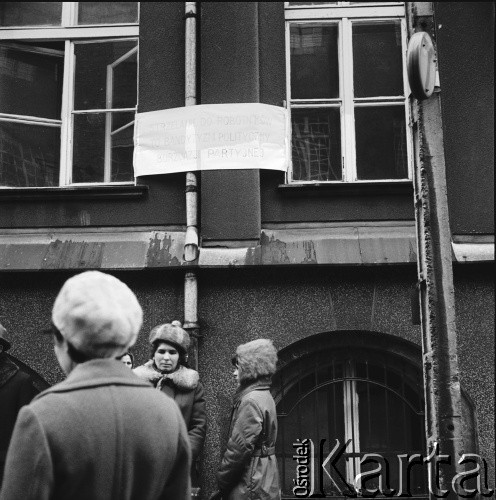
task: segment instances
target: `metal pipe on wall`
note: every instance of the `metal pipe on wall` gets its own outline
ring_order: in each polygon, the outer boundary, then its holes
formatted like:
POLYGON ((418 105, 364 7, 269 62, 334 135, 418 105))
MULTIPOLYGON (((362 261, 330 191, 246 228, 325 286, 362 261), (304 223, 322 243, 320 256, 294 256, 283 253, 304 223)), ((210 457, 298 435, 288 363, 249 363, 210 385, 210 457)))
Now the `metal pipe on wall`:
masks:
MULTIPOLYGON (((185 2, 185 106, 191 106, 197 104, 196 91, 196 55, 197 33, 196 26, 197 2, 185 2)), ((192 343, 189 354, 190 364, 194 369, 198 369, 198 345, 199 327, 197 311, 198 297, 198 285, 196 273, 189 270, 185 275, 184 288, 184 322, 183 326, 190 334, 192 343)), ((184 251, 184 262, 193 262, 198 258, 199 250, 199 240, 197 222, 198 201, 197 184, 197 178, 195 172, 186 172, 186 218, 187 224, 184 251)))
MULTIPOLYGON (((414 117, 413 124, 415 143, 415 161, 414 184, 416 226, 417 230, 419 291, 420 295, 425 399, 427 454, 433 458, 429 460, 429 498, 433 499, 448 495, 452 487, 452 479, 462 470, 459 461, 463 453, 460 375, 458 363, 454 289, 445 166, 441 106, 439 91, 434 91, 431 97, 413 104, 414 117)), ((433 6, 431 2, 408 2, 408 8, 410 36, 417 31, 424 31, 435 35, 435 27, 433 6)))

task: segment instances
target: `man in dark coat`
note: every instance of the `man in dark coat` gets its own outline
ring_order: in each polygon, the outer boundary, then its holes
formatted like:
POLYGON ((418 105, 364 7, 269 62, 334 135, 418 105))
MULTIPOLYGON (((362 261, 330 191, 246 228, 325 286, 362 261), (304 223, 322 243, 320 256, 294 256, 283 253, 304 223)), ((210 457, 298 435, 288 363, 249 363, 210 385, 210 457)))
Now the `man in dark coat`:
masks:
POLYGON ((142 324, 142 310, 133 292, 117 278, 97 271, 88 271, 66 280, 54 304, 52 316, 55 355, 62 369, 68 376, 66 380, 44 391, 29 405, 21 409, 7 454, 4 482, 0 495, 0 500, 167 500, 189 500, 191 495, 190 480, 191 452, 186 428, 180 410, 174 401, 137 377, 118 358, 134 344, 142 324))
POLYGON ((0 488, 2 483, 3 471, 5 463, 5 459, 17 416, 21 407, 29 403, 38 392, 34 386, 29 375, 22 371, 9 357, 5 352, 12 346, 6 337, 6 330, 0 323, 0 488))

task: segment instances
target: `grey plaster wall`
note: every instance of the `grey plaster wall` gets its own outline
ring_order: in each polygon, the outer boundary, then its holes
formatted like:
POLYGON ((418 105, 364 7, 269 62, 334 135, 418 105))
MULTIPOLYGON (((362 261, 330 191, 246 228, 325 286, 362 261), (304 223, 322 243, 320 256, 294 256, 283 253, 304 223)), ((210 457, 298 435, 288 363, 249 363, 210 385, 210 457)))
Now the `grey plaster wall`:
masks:
MULTIPOLYGON (((0 273, 0 321, 8 331, 8 335, 13 345, 9 352, 41 375, 48 383, 53 384, 63 380, 64 376, 58 365, 53 349, 53 342, 51 336, 42 334, 42 330, 50 327, 51 311, 56 295, 67 278, 77 273, 39 272, 41 273, 0 273)), ((160 323, 183 318, 183 272, 143 272, 113 273, 123 281, 136 293, 144 312, 144 323, 137 342, 134 348, 135 362, 142 363, 149 359, 148 334, 152 327, 160 323)))
POLYGON ((494 2, 435 2, 435 15, 443 116, 443 123, 449 208, 452 232, 456 234, 494 234, 494 22, 494 2))
POLYGON ((271 337, 279 350, 299 340, 325 331, 350 330, 378 331, 399 337, 421 345, 420 328, 411 324, 410 291, 416 280, 416 269, 414 265, 388 268, 334 268, 266 269, 262 272, 254 270, 204 271, 200 274, 200 310, 203 337, 200 341, 199 368, 205 387, 208 404, 209 427, 204 453, 203 472, 204 488, 209 492, 213 491, 215 473, 225 441, 230 413, 231 397, 235 390, 230 360, 237 345, 261 337, 271 337))
MULTIPOLYGON (((321 333, 348 330, 383 333, 421 345, 420 327, 412 325, 410 291, 416 280, 416 265, 387 267, 305 268, 199 270, 199 315, 202 328, 199 349, 199 371, 206 390, 209 424, 204 454, 203 471, 204 491, 213 491, 215 473, 226 438, 232 396, 236 388, 232 375, 231 357, 237 345, 261 337, 271 337, 280 350, 300 340, 321 333)), ((474 405, 478 424, 479 453, 488 459, 490 471, 494 471, 494 310, 494 286, 491 266, 464 265, 455 268, 457 323, 459 342, 459 358, 462 386, 474 405)), ((61 285, 73 273, 40 272, 36 273, 0 273, 0 320, 8 330, 13 343, 11 353, 39 373, 51 384, 64 379, 54 356, 51 338, 41 335, 40 331, 49 324, 51 307, 61 285)), ((183 318, 183 270, 174 271, 114 273, 135 291, 145 312, 145 322, 134 350, 137 364, 148 360, 148 331, 158 323, 183 318)))
POLYGON ((461 266, 455 268, 455 292, 458 340, 458 355, 462 386, 470 397, 475 408, 479 446, 479 453, 488 460, 491 477, 492 487, 494 487, 495 475, 495 450, 494 446, 495 440, 495 375, 495 308, 494 285, 494 264, 461 266))

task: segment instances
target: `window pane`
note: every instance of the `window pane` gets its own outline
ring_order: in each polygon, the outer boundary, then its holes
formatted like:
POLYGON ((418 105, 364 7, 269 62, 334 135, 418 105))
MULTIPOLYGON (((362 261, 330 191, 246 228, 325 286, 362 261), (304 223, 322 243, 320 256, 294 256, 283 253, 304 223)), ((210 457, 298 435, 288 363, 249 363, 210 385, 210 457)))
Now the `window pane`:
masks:
POLYGON ((53 119, 61 119, 61 105, 63 70, 63 53, 50 49, 43 49, 25 44, 25 48, 18 45, 14 47, 0 46, 0 112, 4 113, 39 117, 53 119))
POLYGON ((19 26, 61 26, 62 2, 0 2, 0 26, 4 27, 19 26))
POLYGON ((60 132, 60 127, 52 127, 0 121, 0 185, 12 187, 36 187, 57 186, 59 182, 60 132))
POLYGON ((406 137, 405 111, 403 106, 384 106, 382 107, 355 107, 356 152, 357 174, 358 180, 387 179, 408 179, 408 171, 406 137))
POLYGON ((359 24, 353 24, 353 55, 354 77, 354 97, 395 96, 403 95, 402 44, 401 27, 399 21, 392 22, 359 24))
POLYGON ((293 180, 316 181, 333 181, 342 179, 341 146, 340 113, 339 108, 326 108, 322 109, 292 109, 292 144, 293 180))
POLYGON ((135 107, 137 100, 136 96, 137 82, 137 61, 136 54, 121 59, 137 46, 136 39, 117 42, 79 43, 75 44, 75 56, 76 60, 74 110, 109 109, 113 102, 116 106, 135 107), (111 86, 112 76, 114 81, 111 86))
POLYGON ((89 113, 74 116, 73 183, 97 182, 121 182, 134 180, 133 161, 133 149, 134 113, 89 113), (110 170, 109 177, 105 180, 105 167, 107 163, 110 170), (107 140, 110 147, 105 146, 107 140), (110 155, 107 159, 106 154, 110 155))
POLYGON ((90 114, 74 115, 73 161, 73 177, 72 181, 75 183, 90 182, 104 182, 105 153, 105 137, 106 113, 88 113, 90 114))
POLYGON ((137 49, 131 49, 128 53, 121 58, 117 63, 112 66, 112 99, 111 108, 126 108, 135 107, 137 100, 137 49))
POLYGON ((129 23, 134 23, 138 22, 138 2, 78 2, 78 25, 93 24, 106 24, 129 23))
POLYGON ((290 32, 291 58, 291 98, 296 99, 327 98, 339 98, 338 39, 338 26, 332 25, 304 24, 306 25, 292 25, 290 32))
POLYGON ((111 182, 122 182, 134 180, 133 159, 134 144, 133 140, 134 132, 134 113, 112 113, 111 153, 111 182))

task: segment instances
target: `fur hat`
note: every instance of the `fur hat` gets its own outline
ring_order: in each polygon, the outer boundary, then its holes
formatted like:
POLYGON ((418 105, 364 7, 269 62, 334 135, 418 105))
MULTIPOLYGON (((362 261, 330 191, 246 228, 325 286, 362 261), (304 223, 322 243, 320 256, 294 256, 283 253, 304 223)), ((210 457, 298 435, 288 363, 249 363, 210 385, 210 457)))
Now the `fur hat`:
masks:
POLYGON ((75 349, 91 358, 103 358, 117 356, 128 350, 135 342, 142 323, 143 313, 135 294, 122 282, 113 276, 97 271, 87 271, 72 277, 65 282, 55 301, 52 312, 52 322, 62 335, 75 349))
POLYGON ((175 347, 184 353, 186 353, 190 345, 190 336, 182 327, 182 323, 176 320, 169 323, 167 323, 155 326, 150 332, 149 341, 152 344, 157 341, 167 342, 175 347))
POLYGON ((277 356, 277 351, 270 339, 258 339, 238 346, 236 350, 236 364, 238 368, 238 375, 240 383, 257 379, 261 377, 267 377, 272 375, 276 372, 277 356))

